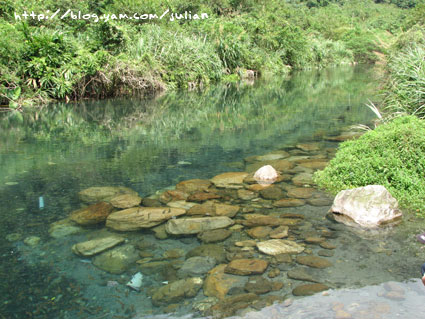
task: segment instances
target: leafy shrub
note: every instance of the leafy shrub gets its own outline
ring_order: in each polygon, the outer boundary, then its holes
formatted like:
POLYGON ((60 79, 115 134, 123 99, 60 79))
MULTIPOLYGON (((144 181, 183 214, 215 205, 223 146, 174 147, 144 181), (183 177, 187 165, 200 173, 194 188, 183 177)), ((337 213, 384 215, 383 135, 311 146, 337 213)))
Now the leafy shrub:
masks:
POLYGON ((398 201, 403 208, 410 209, 425 216, 425 122, 413 116, 398 117, 391 122, 378 126, 374 131, 369 131, 356 140, 341 143, 335 157, 323 171, 316 172, 314 179, 318 185, 334 193, 346 189, 375 184, 384 185, 398 201))

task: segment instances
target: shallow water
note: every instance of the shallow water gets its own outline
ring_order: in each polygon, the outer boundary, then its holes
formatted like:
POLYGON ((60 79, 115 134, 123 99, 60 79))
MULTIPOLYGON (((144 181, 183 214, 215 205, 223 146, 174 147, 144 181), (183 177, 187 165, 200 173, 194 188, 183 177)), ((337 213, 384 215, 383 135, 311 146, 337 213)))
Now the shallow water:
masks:
MULTIPOLYGON (((180 303, 175 308, 153 307, 149 295, 149 289, 163 286, 170 276, 161 272, 145 275, 141 292, 131 291, 124 284, 140 269, 136 263, 121 275, 110 274, 95 267, 89 258, 81 258, 70 252, 73 244, 112 233, 101 226, 86 228, 76 234, 56 239, 48 235, 50 224, 65 218, 82 205, 76 193, 91 186, 127 186, 138 192, 141 197, 146 197, 186 179, 196 178, 207 179, 225 171, 241 171, 245 169, 244 158, 280 149, 292 149, 298 143, 319 142, 322 148, 335 148, 338 144, 324 138, 338 134, 352 124, 370 124, 374 116, 364 105, 370 99, 376 99, 376 82, 373 69, 349 67, 295 74, 291 79, 271 79, 225 87, 215 87, 201 93, 193 92, 169 93, 154 100, 118 99, 73 105, 57 105, 26 114, 22 120, 12 115, 3 116, 0 123, 0 227, 2 236, 0 274, 0 314, 6 318, 128 318, 162 314, 166 311, 175 311, 175 317, 186 314, 201 315, 192 309, 193 303, 205 299, 201 289, 196 297, 180 303), (32 247, 23 241, 30 236, 38 236, 41 242, 32 247)), ((331 243, 336 245, 333 256, 325 257, 333 263, 331 268, 311 270, 319 281, 334 289, 327 298, 342 296, 349 303, 361 302, 341 288, 367 287, 389 281, 401 282, 418 276, 424 254, 422 246, 414 240, 413 234, 423 229, 413 218, 406 218, 404 223, 391 230, 377 234, 360 233, 326 219, 327 206, 317 207, 308 205, 292 208, 267 209, 271 204, 264 200, 264 207, 256 208, 260 213, 301 213, 306 217, 300 226, 292 230, 292 236, 300 240, 308 234, 317 234, 324 230, 332 231, 331 243)), ((141 242, 148 243, 150 252, 159 258, 167 250, 179 248, 187 252, 201 244, 195 237, 158 239, 148 230, 124 234, 128 242, 135 245, 141 242)), ((278 278, 285 286, 271 295, 290 297, 292 289, 302 282, 286 278, 286 272, 297 265, 293 262, 276 265, 282 273, 278 278)), ((303 318, 296 314, 311 299, 320 306, 320 296, 300 298, 287 308, 294 318, 303 318)), ((234 242, 248 237, 243 232, 236 232, 221 244, 231 248, 234 242)), ((314 255, 321 249, 318 245, 307 245, 314 255)), ((313 306, 317 318, 329 318, 313 306)), ((395 301, 387 300, 392 308, 395 301)), ((405 301, 412 297, 408 292, 405 301)), ((383 314, 382 318, 393 318, 383 314)))

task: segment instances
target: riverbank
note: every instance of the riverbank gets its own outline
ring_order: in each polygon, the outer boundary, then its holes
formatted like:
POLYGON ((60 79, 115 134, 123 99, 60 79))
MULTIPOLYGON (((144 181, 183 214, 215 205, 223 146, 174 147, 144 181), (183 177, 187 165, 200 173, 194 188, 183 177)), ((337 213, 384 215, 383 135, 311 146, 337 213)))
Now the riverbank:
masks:
POLYGON ((53 100, 71 101, 86 98, 102 98, 126 95, 137 95, 178 88, 199 89, 217 81, 232 82, 245 78, 254 78, 267 73, 277 75, 287 74, 292 70, 355 63, 374 63, 385 54, 389 43, 404 30, 412 25, 414 9, 406 9, 402 1, 398 3, 401 8, 391 4, 377 4, 370 0, 339 3, 325 3, 313 1, 282 4, 278 1, 256 2, 217 2, 213 5, 203 1, 191 5, 175 0, 165 5, 158 1, 129 3, 124 6, 115 1, 95 6, 87 3, 49 2, 30 4, 24 1, 6 1, 0 11, 0 47, 8 49, 0 51, 0 104, 13 109, 19 109, 28 104, 38 104, 53 100), (202 12, 208 15, 208 19, 176 21, 116 19, 94 22, 90 20, 67 18, 46 20, 28 19, 15 21, 15 14, 26 12, 42 12, 71 9, 75 12, 86 12, 99 15, 107 13, 130 15, 142 9, 146 12, 158 13, 168 9, 172 12, 202 12))

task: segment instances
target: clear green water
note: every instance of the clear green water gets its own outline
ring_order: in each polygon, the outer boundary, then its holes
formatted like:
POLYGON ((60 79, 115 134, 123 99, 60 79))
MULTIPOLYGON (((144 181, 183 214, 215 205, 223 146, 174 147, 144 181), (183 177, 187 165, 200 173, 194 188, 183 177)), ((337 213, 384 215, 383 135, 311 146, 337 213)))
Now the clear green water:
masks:
MULTIPOLYGON (((222 172, 243 170, 245 157, 288 147, 301 142, 322 141, 324 136, 335 135, 351 124, 369 124, 374 116, 365 106, 369 99, 376 99, 377 83, 372 68, 343 68, 297 73, 290 79, 271 79, 225 87, 215 87, 201 93, 195 92, 169 93, 152 100, 116 99, 67 105, 58 104, 25 114, 23 118, 11 114, 3 115, 0 121, 0 227, 2 239, 0 243, 0 317, 9 318, 130 318, 162 313, 165 309, 153 307, 147 295, 147 288, 139 293, 128 290, 124 285, 137 270, 136 265, 122 275, 112 275, 97 269, 87 260, 76 256, 70 251, 73 244, 90 239, 93 233, 102 232, 101 227, 87 229, 81 233, 58 239, 51 238, 48 233, 49 225, 66 217, 81 206, 77 194, 80 190, 93 186, 127 186, 146 197, 186 179, 197 178, 208 179, 222 172), (29 236, 40 236, 41 242, 33 248, 22 241, 29 236), (107 281, 118 281, 118 286, 108 288, 107 281), (45 204, 40 209, 40 196, 45 204), (16 238, 6 236, 17 233, 16 238)), ((327 279, 330 288, 361 287, 391 280, 400 281, 417 276, 423 253, 411 234, 421 229, 418 223, 405 223, 392 232, 368 238, 324 219, 328 207, 305 206, 302 210, 309 228, 331 227, 338 235, 336 241, 339 247, 330 259, 335 264, 331 272, 318 274, 327 279)), ((158 241, 147 231, 127 235, 130 241, 144 240, 153 243, 153 252, 159 256, 166 250, 180 248, 186 251, 199 245, 196 237, 158 241)), ((155 287, 162 285, 157 276, 146 276, 146 287, 155 287)), ((177 310, 177 315, 194 312, 189 301, 177 310)), ((293 281, 287 280, 281 294, 288 294, 293 281)), ((335 142, 323 142, 324 147, 337 147, 335 142)), ((284 212, 300 212, 300 208, 291 208, 284 212)))

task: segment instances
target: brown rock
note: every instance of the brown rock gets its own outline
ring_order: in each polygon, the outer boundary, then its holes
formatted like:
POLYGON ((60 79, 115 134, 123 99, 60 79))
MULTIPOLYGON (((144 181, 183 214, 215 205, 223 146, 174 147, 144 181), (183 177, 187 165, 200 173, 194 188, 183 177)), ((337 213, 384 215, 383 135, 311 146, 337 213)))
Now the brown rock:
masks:
POLYGON ((138 230, 144 228, 149 228, 157 225, 175 216, 179 216, 185 214, 186 210, 177 208, 159 207, 139 207, 137 208, 132 208, 116 212, 109 215, 106 222, 106 226, 116 230, 123 231, 133 231, 138 230))
POLYGON ((297 144, 296 146, 297 148, 302 150, 306 152, 316 151, 320 150, 320 147, 318 143, 303 143, 301 144, 297 144))
POLYGON ((247 292, 252 293, 254 293, 258 295, 263 294, 270 292, 274 287, 273 282, 261 276, 254 276, 249 278, 248 282, 245 284, 244 288, 247 292))
POLYGON ((323 284, 317 283, 313 284, 308 284, 297 286, 294 290, 293 288, 292 294, 295 296, 307 296, 312 295, 319 292, 324 291, 329 289, 329 287, 323 284))
POLYGON ((268 241, 259 242, 257 243, 257 247, 261 253, 276 256, 274 255, 285 254, 296 254, 301 253, 304 249, 305 248, 301 246, 294 242, 289 240, 277 239, 266 240, 268 241))
POLYGON ((203 202, 208 200, 217 199, 221 197, 220 195, 213 193, 201 192, 198 192, 194 193, 187 198, 188 201, 197 202, 203 202))
POLYGON ((314 169, 324 169, 327 165, 329 161, 326 159, 312 159, 308 160, 304 160, 299 164, 300 166, 309 168, 314 169))
POLYGON ((288 237, 288 233, 289 227, 287 226, 279 226, 271 232, 269 234, 270 238, 275 239, 280 239, 288 237))
POLYGON ((109 202, 109 200, 119 195, 128 194, 134 195, 138 196, 137 192, 129 188, 120 186, 114 187, 108 186, 106 187, 91 187, 82 191, 78 193, 80 200, 88 204, 92 204, 97 202, 104 201, 109 202))
POLYGON ((296 207, 305 205, 305 201, 301 200, 302 199, 290 198, 284 198, 286 199, 281 199, 279 200, 274 202, 273 205, 276 207, 296 207))
POLYGON ((274 278, 279 276, 281 272, 279 269, 280 268, 274 268, 270 270, 267 275, 270 278, 274 278))
POLYGON ((288 189, 287 196, 288 196, 292 198, 298 198, 305 199, 310 198, 313 194, 315 190, 312 188, 293 188, 289 190, 288 189))
POLYGON ((209 180, 195 179, 190 179, 192 180, 187 180, 180 182, 176 185, 176 189, 185 193, 190 193, 188 194, 195 192, 205 191, 212 185, 210 181, 209 180))
POLYGON ((332 266, 332 263, 327 260, 326 259, 315 256, 297 256, 296 261, 300 264, 315 268, 326 268, 332 266))
POLYGON ((192 277, 194 278, 183 279, 173 282, 157 289, 152 297, 152 301, 154 305, 158 306, 162 304, 168 304, 178 302, 186 298, 190 298, 196 296, 203 284, 203 280, 198 277, 192 277))
POLYGON ((142 200, 140 196, 132 194, 122 194, 124 195, 119 195, 115 197, 114 197, 110 200, 110 204, 112 204, 115 208, 124 209, 139 206, 142 200))
POLYGON ((102 223, 104 222, 114 209, 112 205, 108 203, 104 202, 99 202, 99 203, 91 205, 87 207, 78 210, 71 213, 70 219, 81 225, 92 225, 102 223))
POLYGON ((239 212, 240 208, 239 206, 234 205, 230 205, 217 203, 216 205, 215 203, 215 216, 222 216, 233 217, 239 212))
POLYGON ((312 185, 313 183, 313 175, 310 173, 299 173, 292 178, 292 183, 297 186, 312 185))
POLYGON ((310 244, 319 244, 323 242, 324 242, 325 239, 320 237, 307 237, 303 240, 307 243, 310 244))
POLYGON ((76 254, 82 256, 88 257, 102 252, 108 249, 116 246, 124 242, 126 238, 111 236, 109 237, 101 238, 88 241, 79 243, 72 246, 72 251, 76 254))
POLYGON ((235 259, 230 262, 225 269, 225 273, 237 275, 247 275, 260 274, 264 273, 268 266, 268 262, 264 260, 258 259, 235 259))
POLYGON ((310 205, 315 206, 329 206, 332 204, 332 200, 325 197, 315 197, 307 199, 307 203, 310 205))
POLYGON ((216 229, 225 228, 234 224, 234 221, 228 217, 224 216, 220 216, 216 217, 191 218, 179 219, 171 219, 167 221, 166 227, 166 231, 170 234, 176 235, 185 234, 195 234, 206 231, 216 229))
POLYGON ((153 198, 144 198, 142 201, 142 205, 146 207, 162 207, 162 203, 158 200, 153 198))
POLYGON ((320 246, 323 248, 328 249, 335 249, 336 247, 337 246, 327 242, 322 242, 321 244, 320 242, 320 246))
POLYGON ((265 238, 269 235, 272 230, 272 228, 268 226, 257 226, 246 231, 249 236, 253 238, 265 238))
POLYGON ((262 198, 263 197, 265 199, 277 200, 283 198, 284 196, 284 194, 281 188, 277 186, 272 186, 263 189, 259 192, 262 198))
POLYGON ((211 179, 211 182, 215 184, 217 188, 218 187, 223 188, 240 189, 243 188, 243 182, 244 178, 248 176, 248 173, 244 172, 229 172, 227 173, 219 174, 211 179))
POLYGON ((248 190, 249 190, 253 192, 258 192, 264 189, 272 186, 273 185, 261 184, 253 184, 248 186, 248 190))
POLYGON ((221 300, 224 300, 229 290, 235 287, 243 287, 248 280, 246 277, 227 274, 223 270, 228 266, 225 264, 221 264, 209 271, 207 277, 204 282, 203 289, 205 295, 209 297, 215 297, 221 300))
POLYGON ((159 200, 163 203, 167 203, 171 201, 187 200, 185 199, 187 199, 189 195, 186 193, 180 190, 167 190, 160 195, 159 200))
POLYGON ((257 195, 252 191, 244 189, 239 189, 238 191, 237 189, 238 198, 244 200, 248 200, 246 201, 253 199, 257 197, 257 195))

